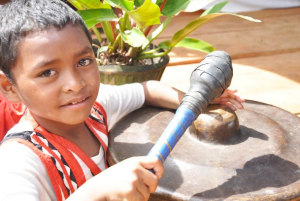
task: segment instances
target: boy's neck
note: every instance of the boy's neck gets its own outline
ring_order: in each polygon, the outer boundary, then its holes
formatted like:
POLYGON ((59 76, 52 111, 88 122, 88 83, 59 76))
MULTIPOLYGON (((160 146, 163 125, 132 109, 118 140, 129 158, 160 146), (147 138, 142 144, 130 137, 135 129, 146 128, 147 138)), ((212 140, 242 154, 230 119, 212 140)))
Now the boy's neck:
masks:
POLYGON ((83 122, 79 124, 71 125, 67 125, 59 122, 49 121, 50 120, 45 121, 45 120, 40 118, 33 115, 34 118, 36 122, 50 133, 53 134, 58 135, 67 139, 72 138, 76 136, 78 137, 80 136, 82 132, 86 130, 86 126, 84 122, 83 122))
POLYGON ((84 122, 74 125, 68 125, 62 124, 58 122, 50 122, 52 121, 43 122, 43 120, 39 120, 38 117, 36 120, 40 126, 41 126, 49 132, 49 133, 60 136, 66 139, 76 145, 90 157, 91 157, 95 156, 99 154, 100 147, 100 143, 93 133, 91 132, 84 122))

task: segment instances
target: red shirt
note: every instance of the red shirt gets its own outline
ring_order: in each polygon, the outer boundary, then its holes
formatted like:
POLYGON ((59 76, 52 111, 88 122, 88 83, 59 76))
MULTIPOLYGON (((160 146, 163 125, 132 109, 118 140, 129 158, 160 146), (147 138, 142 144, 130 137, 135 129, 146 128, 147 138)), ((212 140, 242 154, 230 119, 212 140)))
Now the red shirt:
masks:
POLYGON ((10 102, 0 94, 0 141, 2 140, 9 129, 13 127, 16 123, 18 123, 20 119, 23 115, 26 109, 26 107, 21 103, 12 103, 10 102))

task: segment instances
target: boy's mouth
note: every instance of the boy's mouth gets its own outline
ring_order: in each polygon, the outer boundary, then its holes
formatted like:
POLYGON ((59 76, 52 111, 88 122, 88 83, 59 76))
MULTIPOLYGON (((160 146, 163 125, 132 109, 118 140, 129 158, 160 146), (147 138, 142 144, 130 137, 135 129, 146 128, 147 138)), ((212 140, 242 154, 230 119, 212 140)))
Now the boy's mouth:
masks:
POLYGON ((80 98, 72 100, 66 104, 65 104, 62 106, 74 105, 82 102, 86 100, 87 99, 89 98, 87 97, 82 97, 84 98, 80 98))
POLYGON ((67 105, 73 105, 81 102, 85 100, 84 98, 83 100, 72 102, 67 105))

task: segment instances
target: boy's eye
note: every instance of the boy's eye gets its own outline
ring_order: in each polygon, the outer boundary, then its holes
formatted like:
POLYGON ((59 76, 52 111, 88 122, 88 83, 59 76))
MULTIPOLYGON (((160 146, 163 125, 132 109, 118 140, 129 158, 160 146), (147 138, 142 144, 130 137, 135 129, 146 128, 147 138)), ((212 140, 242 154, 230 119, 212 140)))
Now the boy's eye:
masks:
POLYGON ((57 72, 53 70, 48 70, 44 71, 44 72, 40 74, 40 77, 51 77, 57 74, 57 72))
POLYGON ((78 66, 82 67, 80 66, 86 66, 90 64, 91 63, 91 59, 83 59, 79 61, 78 66))

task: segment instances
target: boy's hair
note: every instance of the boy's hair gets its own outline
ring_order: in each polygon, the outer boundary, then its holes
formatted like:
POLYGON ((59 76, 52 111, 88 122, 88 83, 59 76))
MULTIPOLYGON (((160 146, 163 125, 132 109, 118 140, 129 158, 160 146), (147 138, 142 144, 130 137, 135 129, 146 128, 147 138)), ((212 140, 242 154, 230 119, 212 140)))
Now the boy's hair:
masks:
POLYGON ((27 34, 44 30, 53 27, 57 28, 59 30, 63 28, 68 24, 81 27, 87 36, 90 42, 92 41, 89 32, 82 19, 77 13, 64 3, 58 0, 11 0, 13 1, 4 5, 0 9, 0 70, 9 78, 11 82, 14 80, 11 70, 15 63, 18 56, 18 46, 21 39, 26 37, 27 34))

